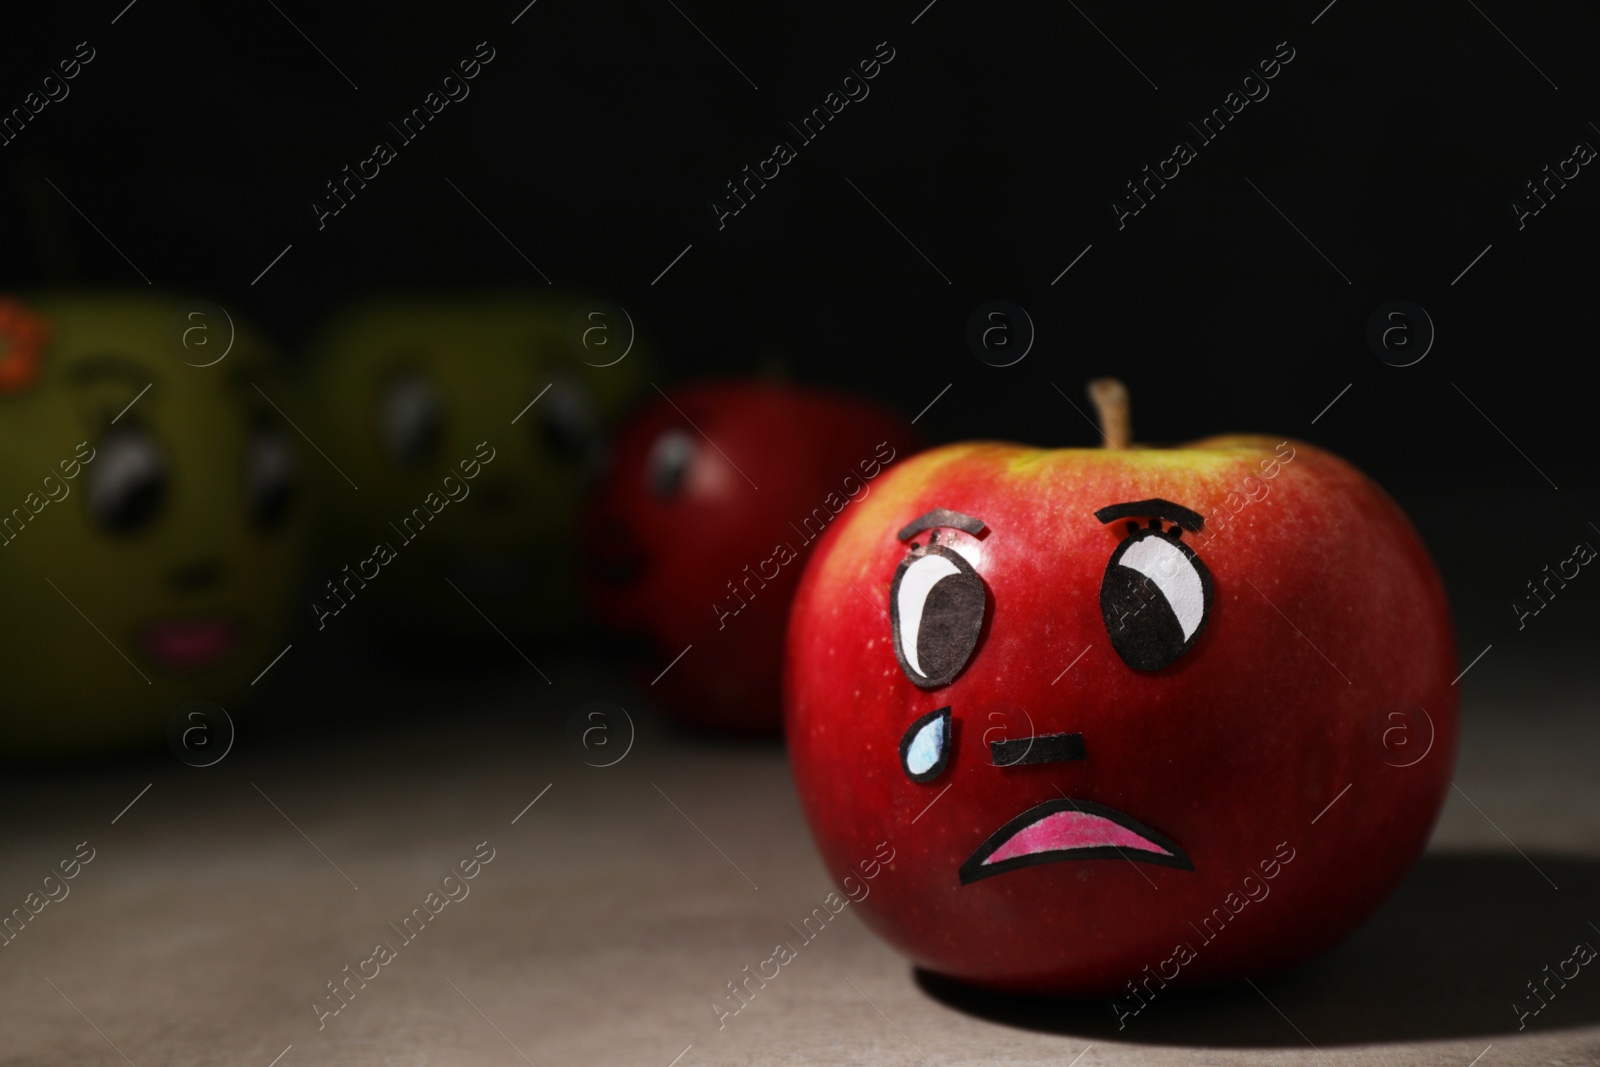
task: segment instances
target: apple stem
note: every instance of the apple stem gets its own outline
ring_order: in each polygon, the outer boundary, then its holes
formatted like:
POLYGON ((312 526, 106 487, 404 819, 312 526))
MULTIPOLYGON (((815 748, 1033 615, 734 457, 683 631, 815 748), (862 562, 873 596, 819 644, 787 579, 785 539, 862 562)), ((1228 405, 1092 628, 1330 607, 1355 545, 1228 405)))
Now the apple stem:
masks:
POLYGON ((1115 378, 1097 378, 1088 383, 1088 394, 1096 409, 1105 446, 1121 451, 1132 446, 1132 436, 1129 394, 1123 383, 1115 378))

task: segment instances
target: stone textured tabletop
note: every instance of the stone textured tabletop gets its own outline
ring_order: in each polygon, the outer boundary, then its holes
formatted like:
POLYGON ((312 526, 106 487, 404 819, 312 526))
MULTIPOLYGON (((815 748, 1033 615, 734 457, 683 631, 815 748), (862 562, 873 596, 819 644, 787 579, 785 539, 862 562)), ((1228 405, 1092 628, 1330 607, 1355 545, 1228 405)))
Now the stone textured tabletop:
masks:
MULTIPOLYGON (((711 1007, 832 891, 806 831, 779 746, 714 742, 664 729, 640 693, 579 659, 541 679, 494 675, 468 687, 452 676, 398 678, 374 671, 306 681, 301 706, 249 719, 227 759, 203 769, 165 758, 11 776, 0 790, 5 836, 0 889, 7 910, 47 887, 54 896, 0 952, 0 1064, 619 1064, 659 1067, 741 1063, 912 1064, 1424 1064, 1444 1067, 1600 1064, 1600 976, 1585 969, 1520 1028, 1513 1004, 1533 1005, 1525 985, 1568 958, 1577 942, 1600 944, 1600 726, 1592 690, 1558 665, 1498 651, 1467 678, 1459 772, 1428 854, 1380 915, 1344 945, 1299 970, 1236 988, 1162 996, 1120 1031, 1107 1003, 1044 1004, 976 997, 917 975, 846 908, 735 1015, 711 1007), (596 698, 625 705, 638 727, 631 750, 612 767, 568 743, 571 714, 596 698), (401 926, 434 893, 426 922, 401 926), (64 860, 76 877, 44 883, 64 860), (343 1008, 327 988, 346 979, 343 1008), (475 877, 445 880, 464 861, 475 877)), ((622 752, 627 725, 619 722, 603 760, 622 752)))

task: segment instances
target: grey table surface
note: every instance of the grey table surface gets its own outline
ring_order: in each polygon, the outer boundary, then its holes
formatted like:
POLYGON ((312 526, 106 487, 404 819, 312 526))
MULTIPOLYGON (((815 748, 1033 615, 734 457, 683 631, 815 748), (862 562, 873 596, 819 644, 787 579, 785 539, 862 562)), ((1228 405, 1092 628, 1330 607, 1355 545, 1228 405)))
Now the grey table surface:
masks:
POLYGON ((718 1021, 709 1004, 830 892, 777 744, 721 744, 663 729, 640 693, 587 662, 566 663, 550 684, 528 675, 397 677, 376 671, 340 675, 293 694, 294 708, 248 720, 227 759, 201 770, 165 758, 13 775, 0 786, 0 905, 9 911, 86 840, 94 858, 0 953, 0 1063, 9 1064, 635 1064, 645 1067, 730 1063, 929 1064, 1425 1064, 1445 1067, 1600 1064, 1600 975, 1587 968, 1520 1031, 1512 1004, 1580 941, 1600 939, 1600 719, 1589 663, 1495 651, 1464 680, 1464 738, 1456 779, 1426 858, 1378 916, 1349 941, 1305 967, 1246 986, 1167 997, 1119 1031, 1106 1004, 1044 1005, 953 994, 921 980, 847 908, 738 1014, 718 1021), (566 740, 570 715, 592 698, 628 706, 638 728, 631 751, 612 767, 590 767, 566 740), (485 841, 494 858, 407 944, 390 929, 485 841), (400 947, 337 1015, 320 1016, 313 1004, 382 940, 400 947))

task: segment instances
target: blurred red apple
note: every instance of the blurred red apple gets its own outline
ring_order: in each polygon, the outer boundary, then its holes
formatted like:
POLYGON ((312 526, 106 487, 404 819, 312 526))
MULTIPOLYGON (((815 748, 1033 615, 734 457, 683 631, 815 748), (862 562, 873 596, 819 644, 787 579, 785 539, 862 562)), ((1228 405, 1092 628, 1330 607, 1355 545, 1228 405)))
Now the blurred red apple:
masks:
POLYGON ((874 494, 884 471, 911 449, 915 432, 897 415, 850 396, 773 384, 713 383, 672 390, 640 411, 618 435, 610 466, 586 513, 584 578, 588 600, 603 624, 646 638, 651 650, 640 676, 654 679, 652 694, 671 712, 690 724, 733 731, 775 731, 780 727, 783 636, 790 600, 812 545, 827 529, 874 494))
POLYGON ((1423 849, 1451 779, 1457 733, 1454 642, 1442 583, 1408 519, 1382 491, 1333 454, 1275 437, 1226 436, 1161 450, 1132 446, 1111 383, 1104 415, 1113 448, 1044 450, 999 443, 952 444, 901 463, 823 537, 796 593, 788 638, 785 731, 803 806, 828 867, 839 880, 887 841, 896 855, 859 906, 866 922, 921 967, 983 988, 1051 995, 1115 994, 1118 1017, 1137 1012, 1162 986, 1238 979, 1293 964, 1337 942, 1373 913, 1423 849))

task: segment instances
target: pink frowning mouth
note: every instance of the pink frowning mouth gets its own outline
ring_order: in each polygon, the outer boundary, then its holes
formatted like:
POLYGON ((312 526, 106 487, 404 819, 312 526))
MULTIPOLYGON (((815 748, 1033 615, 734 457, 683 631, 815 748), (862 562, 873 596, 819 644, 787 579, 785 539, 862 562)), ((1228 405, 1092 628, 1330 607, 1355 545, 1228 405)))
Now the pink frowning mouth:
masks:
POLYGON ((238 627, 231 621, 219 618, 172 620, 151 624, 142 631, 141 645, 149 658, 162 667, 177 671, 196 671, 212 666, 231 653, 240 643, 238 627))
POLYGON ((1071 860, 1117 858, 1193 871, 1193 863, 1181 847, 1162 834, 1113 809, 1090 801, 1063 798, 1042 803, 1009 821, 985 841, 959 869, 960 882, 964 885, 1026 866, 1071 860))

